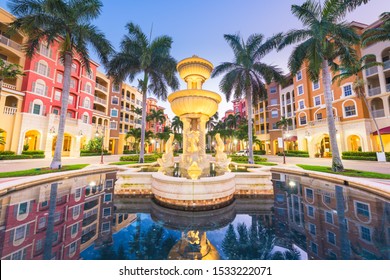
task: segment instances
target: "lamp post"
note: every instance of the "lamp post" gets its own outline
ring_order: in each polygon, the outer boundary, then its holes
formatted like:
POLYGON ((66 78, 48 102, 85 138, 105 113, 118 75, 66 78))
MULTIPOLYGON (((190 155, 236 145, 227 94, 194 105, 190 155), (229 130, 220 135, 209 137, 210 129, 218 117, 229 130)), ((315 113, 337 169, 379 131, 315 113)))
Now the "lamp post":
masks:
MULTIPOLYGON (((104 153, 104 141, 105 131, 105 127, 102 123, 102 135, 101 150, 101 159, 100 164, 104 164, 104 159, 103 161, 104 153)), ((96 136, 99 136, 99 132, 97 127, 96 134, 96 136)))

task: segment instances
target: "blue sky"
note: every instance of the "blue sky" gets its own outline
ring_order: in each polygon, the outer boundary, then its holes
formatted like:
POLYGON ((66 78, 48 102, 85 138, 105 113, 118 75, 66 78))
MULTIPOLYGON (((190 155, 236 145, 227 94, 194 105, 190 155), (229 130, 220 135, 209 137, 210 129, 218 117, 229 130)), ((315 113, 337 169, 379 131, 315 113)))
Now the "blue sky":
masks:
MULTIPOLYGON (((230 48, 223 39, 223 34, 231 34, 239 32, 245 38, 254 33, 260 33, 268 37, 276 33, 288 30, 292 28, 301 28, 300 22, 290 13, 291 4, 302 4, 304 0, 287 0, 271 1, 249 0, 164 0, 103 0, 102 14, 95 23, 105 34, 117 50, 121 40, 126 32, 124 25, 131 21, 139 25, 145 33, 149 33, 153 25, 152 37, 163 35, 170 35, 173 39, 172 54, 178 61, 195 54, 211 61, 215 66, 224 61, 231 61, 233 56, 230 48)), ((348 14, 347 19, 369 24, 378 19, 379 14, 390 9, 390 2, 386 0, 371 0, 368 4, 360 7, 353 12, 348 14)), ((279 53, 273 52, 265 57, 264 61, 271 64, 277 65, 287 72, 287 60, 292 48, 287 48, 279 53)), ((206 82, 203 88, 218 92, 219 77, 206 82)), ((232 107, 231 102, 222 101, 219 108, 220 116, 228 109, 232 107)), ((168 103, 160 102, 170 116, 173 116, 168 103)), ((7 9, 5 0, 0 0, 0 6, 7 9)), ((97 57, 92 53, 93 58, 97 57)))

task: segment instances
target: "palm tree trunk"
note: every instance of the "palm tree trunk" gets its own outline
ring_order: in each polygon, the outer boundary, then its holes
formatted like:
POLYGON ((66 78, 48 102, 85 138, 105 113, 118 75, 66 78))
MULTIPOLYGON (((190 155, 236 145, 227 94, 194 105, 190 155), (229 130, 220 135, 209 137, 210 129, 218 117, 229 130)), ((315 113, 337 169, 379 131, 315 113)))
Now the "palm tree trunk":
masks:
POLYGON ((363 100, 368 110, 370 116, 374 123, 376 130, 377 131, 380 142, 381 148, 381 152, 385 152, 384 147, 383 141, 381 136, 380 132, 376 119, 373 114, 371 108, 370 108, 367 100, 366 97, 363 92, 360 92, 360 96, 363 100))
POLYGON ((64 70, 63 89, 61 99, 61 109, 59 121, 58 131, 55 149, 54 156, 50 166, 51 169, 57 169, 61 168, 61 158, 63 142, 64 137, 66 120, 70 89, 71 75, 72 55, 70 52, 66 52, 64 56, 64 70))
POLYGON ((249 164, 253 164, 254 163, 253 156, 253 140, 252 121, 252 96, 250 92, 248 90, 247 92, 246 99, 247 104, 246 104, 248 112, 248 148, 249 152, 248 161, 249 164))
POLYGON ((327 60, 322 60, 322 74, 323 82, 325 90, 324 94, 326 107, 327 120, 329 133, 330 143, 332 151, 332 170, 335 172, 339 172, 344 170, 344 169, 339 152, 337 141, 337 135, 334 116, 333 114, 332 101, 331 78, 327 60))
POLYGON ((146 119, 146 105, 147 93, 148 77, 146 73, 144 75, 144 79, 142 85, 142 112, 141 131, 141 143, 140 150, 139 163, 144 163, 144 153, 145 139, 146 119))

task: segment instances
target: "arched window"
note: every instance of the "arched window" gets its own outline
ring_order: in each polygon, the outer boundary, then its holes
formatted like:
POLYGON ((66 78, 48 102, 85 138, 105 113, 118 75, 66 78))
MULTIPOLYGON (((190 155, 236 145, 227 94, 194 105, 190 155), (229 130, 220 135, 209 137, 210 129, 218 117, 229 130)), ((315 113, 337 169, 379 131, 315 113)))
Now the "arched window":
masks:
POLYGON ((50 75, 50 69, 46 61, 42 60, 38 61, 40 62, 35 63, 35 72, 36 72, 44 76, 49 77, 50 75))
POLYGON ((344 102, 343 103, 343 110, 344 118, 352 117, 357 116, 357 109, 356 104, 354 100, 351 99, 344 102))
POLYGON ((90 94, 91 94, 92 90, 92 86, 91 83, 87 82, 85 85, 84 90, 86 92, 90 94))
POLYGON ((29 113, 39 115, 45 115, 45 107, 42 101, 43 100, 37 99, 33 100, 35 101, 30 102, 29 113))
POLYGON ((88 108, 89 110, 90 106, 90 100, 87 96, 84 100, 84 105, 83 106, 84 108, 88 108))
POLYGON ((307 124, 307 116, 305 112, 301 112, 298 117, 299 121, 299 124, 302 126, 307 124))
POLYGON ((89 122, 89 114, 88 113, 84 113, 82 117, 82 122, 88 124, 89 122))
POLYGON ((46 85, 45 81, 39 79, 32 83, 32 92, 36 94, 44 96, 48 96, 48 87, 46 85))

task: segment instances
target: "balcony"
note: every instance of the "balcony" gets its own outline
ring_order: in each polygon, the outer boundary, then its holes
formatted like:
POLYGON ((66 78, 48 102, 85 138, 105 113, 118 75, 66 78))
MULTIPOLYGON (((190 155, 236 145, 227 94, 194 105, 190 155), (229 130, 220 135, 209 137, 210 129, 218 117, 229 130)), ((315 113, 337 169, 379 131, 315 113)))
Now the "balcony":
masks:
MULTIPOLYGON (((310 121, 307 123, 311 126, 323 125, 327 125, 327 118, 325 118, 321 119, 312 121, 310 121)), ((340 117, 334 117, 334 119, 336 123, 340 121, 340 117)))
POLYGON ((21 51, 22 50, 22 46, 14 41, 2 35, 0 35, 0 41, 1 43, 10 47, 18 51, 21 51))
POLYGON ((390 84, 386 84, 386 92, 390 92, 390 84))
POLYGON ((108 92, 108 89, 105 87, 97 83, 96 84, 96 88, 104 92, 108 92))
POLYGON ((8 115, 15 115, 17 111, 17 108, 15 107, 4 106, 3 114, 8 115))
POLYGON ((383 69, 386 70, 390 69, 390 60, 386 60, 388 61, 383 62, 383 69))
POLYGON ((377 109, 379 110, 374 110, 372 111, 372 115, 374 118, 378 118, 383 117, 385 116, 385 112, 384 109, 377 109))
POLYGON ((375 74, 378 73, 378 67, 376 66, 372 66, 374 67, 371 67, 367 69, 366 70, 366 75, 367 77, 375 74))
POLYGON ((286 104, 290 104, 291 103, 291 99, 287 99, 286 102, 286 104))
POLYGON ((106 105, 107 103, 108 102, 104 99, 100 98, 96 96, 94 96, 94 101, 101 104, 106 105))
POLYGON ((6 83, 3 82, 2 87, 2 88, 6 88, 12 90, 16 90, 16 85, 14 85, 6 83))
POLYGON ((381 94, 381 91, 380 87, 373 87, 375 88, 370 88, 368 91, 368 96, 373 96, 381 94))

